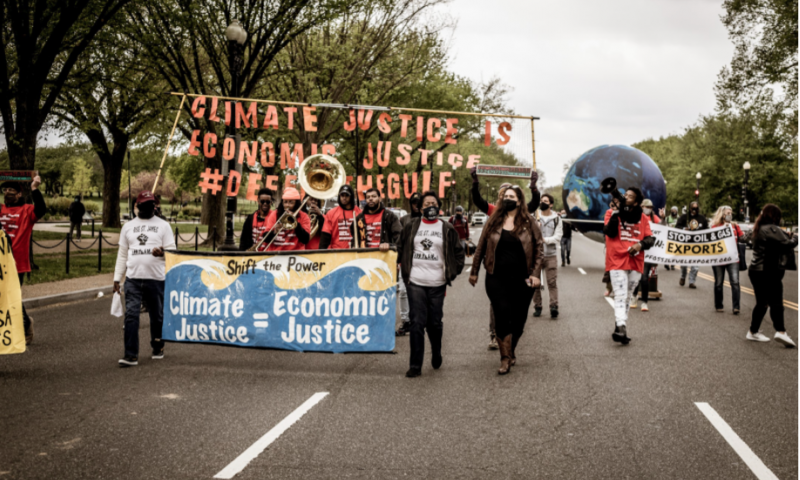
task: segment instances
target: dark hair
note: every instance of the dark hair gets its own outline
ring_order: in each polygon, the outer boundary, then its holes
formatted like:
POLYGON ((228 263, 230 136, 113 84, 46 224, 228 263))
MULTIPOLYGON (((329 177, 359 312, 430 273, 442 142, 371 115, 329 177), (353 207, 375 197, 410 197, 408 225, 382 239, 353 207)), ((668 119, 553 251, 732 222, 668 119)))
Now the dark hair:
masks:
POLYGON ((755 223, 753 230, 753 238, 755 239, 759 232, 761 226, 766 225, 779 225, 782 217, 782 211, 776 204, 766 204, 763 208, 755 223))
POLYGON ((549 193, 545 193, 540 196, 545 197, 546 197, 549 199, 551 206, 555 206, 555 201, 554 197, 550 194, 549 193))
POLYGON ((630 187, 626 190, 629 191, 633 191, 636 197, 636 204, 640 206, 644 199, 644 197, 640 189, 636 187, 630 187))
POLYGON ((365 198, 367 194, 371 192, 374 192, 378 194, 379 200, 381 196, 381 192, 376 188, 373 187, 366 190, 365 190, 364 194, 365 198))
MULTIPOLYGON (((517 234, 526 226, 532 231, 531 223, 531 217, 527 208, 524 194, 521 188, 515 184, 507 188, 514 191, 520 203, 514 224, 514 233, 517 234)), ((501 228, 505 217, 505 212, 504 208, 500 207, 495 209, 487 222, 481 237, 488 232, 494 232, 498 227, 501 228)))
POLYGON ((423 193, 420 198, 420 209, 425 198, 430 196, 435 198, 437 202, 437 207, 440 209, 441 205, 440 201, 436 192, 432 190, 430 190, 423 193))
POLYGON ((257 196, 265 195, 269 195, 272 197, 274 196, 273 191, 267 188, 262 188, 258 190, 257 196))

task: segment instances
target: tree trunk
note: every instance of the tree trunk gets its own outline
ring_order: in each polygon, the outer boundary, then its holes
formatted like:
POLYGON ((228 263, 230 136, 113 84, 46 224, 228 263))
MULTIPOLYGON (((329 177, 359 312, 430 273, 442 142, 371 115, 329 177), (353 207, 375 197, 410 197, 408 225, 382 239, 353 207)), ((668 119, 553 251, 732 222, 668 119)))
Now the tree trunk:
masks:
POLYGON ((102 227, 118 228, 121 226, 120 217, 120 187, 122 167, 126 150, 121 148, 119 152, 115 150, 111 157, 110 161, 103 164, 104 170, 103 176, 104 180, 103 191, 102 196, 103 200, 102 227))
MULTIPOLYGON (((208 235, 203 245, 210 245, 212 242, 212 233, 216 240, 216 244, 219 245, 224 241, 225 235, 225 215, 227 199, 226 193, 227 185, 221 183, 222 188, 216 195, 212 195, 210 190, 203 194, 203 199, 201 215, 201 223, 209 226, 208 235)), ((218 168, 222 174, 221 161, 221 143, 217 150, 217 155, 213 158, 205 158, 205 168, 211 168, 212 172, 218 168)))

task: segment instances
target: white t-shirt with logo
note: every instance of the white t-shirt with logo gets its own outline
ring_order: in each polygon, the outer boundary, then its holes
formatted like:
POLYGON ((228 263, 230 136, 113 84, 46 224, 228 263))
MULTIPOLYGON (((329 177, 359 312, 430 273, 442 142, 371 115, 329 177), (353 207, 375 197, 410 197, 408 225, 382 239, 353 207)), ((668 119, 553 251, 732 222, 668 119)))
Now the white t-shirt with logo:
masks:
POLYGON ((157 216, 144 220, 138 217, 126 223, 121 230, 119 241, 119 248, 114 277, 115 282, 120 282, 123 276, 134 279, 165 280, 165 258, 152 256, 152 249, 159 246, 163 250, 175 248, 175 240, 169 224, 157 216))
POLYGON ((446 284, 444 255, 443 248, 443 241, 444 226, 438 219, 434 224, 429 224, 422 220, 414 240, 414 250, 409 282, 417 286, 436 287, 446 284))

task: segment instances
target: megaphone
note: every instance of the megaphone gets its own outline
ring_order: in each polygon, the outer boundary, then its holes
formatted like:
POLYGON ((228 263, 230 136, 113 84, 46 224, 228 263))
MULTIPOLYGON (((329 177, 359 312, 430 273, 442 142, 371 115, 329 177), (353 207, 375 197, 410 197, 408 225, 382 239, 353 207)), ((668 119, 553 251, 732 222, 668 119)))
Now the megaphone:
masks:
POLYGON ((601 185, 601 193, 606 194, 611 194, 612 197, 620 202, 620 207, 624 206, 626 202, 624 197, 618 190, 616 186, 617 184, 615 177, 609 177, 602 180, 601 185))

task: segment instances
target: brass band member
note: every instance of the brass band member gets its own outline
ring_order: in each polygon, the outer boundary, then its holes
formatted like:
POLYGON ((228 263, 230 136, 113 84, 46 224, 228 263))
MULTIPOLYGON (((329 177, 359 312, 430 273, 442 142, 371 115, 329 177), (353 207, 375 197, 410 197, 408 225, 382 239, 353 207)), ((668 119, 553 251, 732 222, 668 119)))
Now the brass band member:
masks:
POLYGON ((349 185, 345 184, 339 189, 338 201, 339 205, 328 212, 325 216, 325 224, 322 230, 322 234, 319 246, 319 249, 346 249, 351 248, 352 238, 351 226, 355 217, 362 212, 355 204, 356 199, 353 188, 349 185))
POLYGON ((263 188, 258 191, 258 203, 257 210, 245 220, 240 239, 240 250, 245 251, 252 247, 263 236, 267 230, 267 219, 269 215, 271 207, 273 195, 273 191, 263 188))
POLYGON ((321 209, 322 207, 322 201, 310 196, 304 209, 309 216, 311 223, 311 229, 309 233, 310 237, 309 241, 306 245, 306 250, 315 250, 319 249, 325 221, 325 217, 321 209))
POLYGON ((268 218, 266 227, 268 232, 264 245, 265 247, 272 239, 274 235, 276 238, 266 251, 279 251, 304 250, 309 240, 310 221, 308 215, 304 212, 298 211, 301 201, 299 192, 294 187, 288 187, 284 189, 281 203, 275 211, 271 212, 268 218), (297 225, 293 230, 280 230, 277 226, 274 230, 270 231, 275 224, 281 217, 286 210, 294 214, 297 225))

